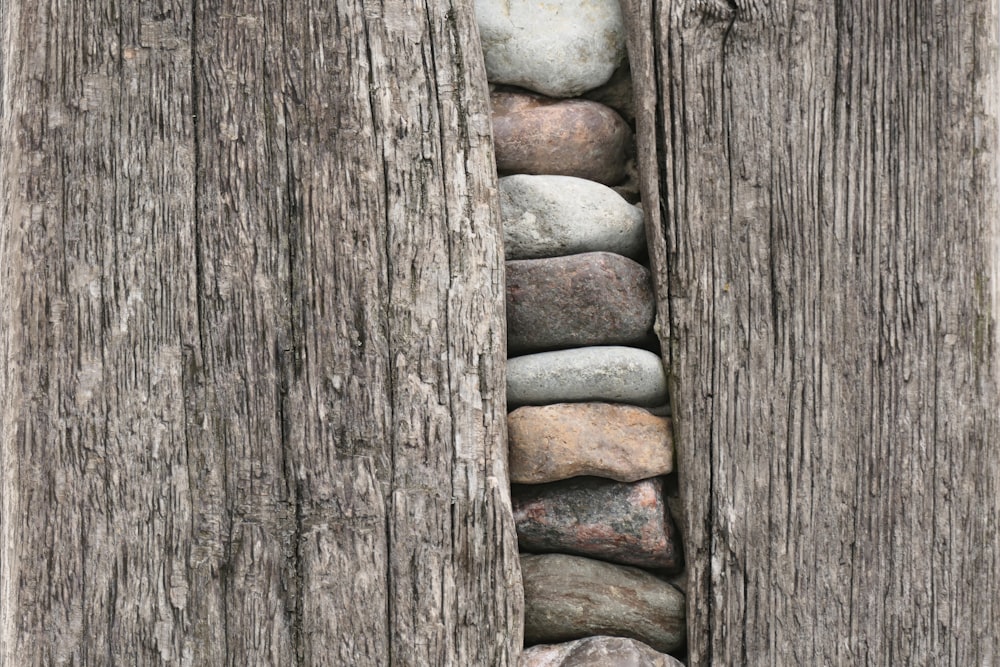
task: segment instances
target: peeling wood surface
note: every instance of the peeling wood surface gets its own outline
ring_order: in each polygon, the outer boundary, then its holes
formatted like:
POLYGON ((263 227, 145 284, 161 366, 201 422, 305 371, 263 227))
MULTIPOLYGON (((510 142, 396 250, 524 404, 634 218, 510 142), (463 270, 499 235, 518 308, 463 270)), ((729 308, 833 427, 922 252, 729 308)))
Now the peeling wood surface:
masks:
POLYGON ((665 359, 671 369, 674 424, 685 515, 691 665, 881 664, 992 665, 1000 658, 1000 487, 997 308, 997 15, 996 2, 835 2, 626 0, 645 201, 661 202, 646 208, 665 359))
POLYGON ((474 21, 466 3, 432 2, 417 8, 397 2, 108 2, 47 5, 1 0, 0 69, 0 424, 0 664, 388 665, 515 665, 521 642, 520 576, 506 480, 502 260, 485 76, 474 21))

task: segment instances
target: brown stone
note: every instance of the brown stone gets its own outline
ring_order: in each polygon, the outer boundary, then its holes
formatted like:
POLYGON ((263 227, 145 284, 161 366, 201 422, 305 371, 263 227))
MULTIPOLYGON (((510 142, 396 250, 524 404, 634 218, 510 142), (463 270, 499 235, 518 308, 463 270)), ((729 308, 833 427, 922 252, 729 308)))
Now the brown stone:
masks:
POLYGON ((683 667, 683 663, 671 656, 656 651, 647 645, 634 639, 619 637, 596 636, 558 644, 539 645, 525 649, 522 653, 520 667, 683 667))
POLYGON ((606 105, 619 113, 626 122, 634 125, 635 117, 635 111, 632 78, 629 65, 627 62, 616 69, 609 81, 600 87, 586 93, 581 97, 606 105))
POLYGON ((655 315, 655 306, 648 270, 633 260, 609 252, 592 252, 553 258, 507 261, 506 266, 506 295, 509 356, 552 349, 598 345, 638 344, 651 334, 655 315))
POLYGON ((541 406, 527 406, 516 409, 508 415, 510 479, 512 483, 537 484, 580 476, 595 476, 630 482, 668 473, 673 470, 673 450, 669 419, 652 415, 648 411, 634 406, 599 403, 565 403, 541 406))
POLYGON ((624 483, 593 477, 580 477, 569 480, 541 485, 514 485, 512 489, 513 509, 520 550, 538 553, 568 553, 640 567, 676 570, 683 566, 682 550, 667 508, 662 477, 631 483, 624 483))
MULTIPOLYGON (((615 110, 631 127, 635 128, 635 112, 633 86, 629 64, 626 62, 615 71, 611 79, 604 85, 586 93, 582 97, 605 105, 615 110)), ((639 202, 641 196, 636 159, 633 157, 627 161, 625 168, 626 177, 623 181, 614 186, 614 190, 627 201, 634 204, 639 202)))
POLYGON ((561 642, 597 635, 626 637, 638 640, 661 652, 670 652, 678 649, 685 641, 685 600, 683 594, 668 583, 643 570, 565 554, 533 555, 523 554, 521 560, 525 607, 524 641, 526 645, 561 642))
POLYGON ((626 123, 613 109, 593 101, 576 99, 558 100, 530 94, 506 92, 492 93, 495 150, 498 170, 502 174, 545 174, 575 176, 599 182, 606 185, 616 185, 626 178, 625 166, 632 148, 632 132, 626 123))

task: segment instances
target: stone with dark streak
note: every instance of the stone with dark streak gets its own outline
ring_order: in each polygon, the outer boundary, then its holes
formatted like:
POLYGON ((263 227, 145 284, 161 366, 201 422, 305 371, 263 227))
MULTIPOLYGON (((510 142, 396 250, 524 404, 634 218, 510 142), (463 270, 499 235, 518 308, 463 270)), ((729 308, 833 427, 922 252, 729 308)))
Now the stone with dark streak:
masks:
POLYGON ((563 642, 590 636, 605 635, 631 638, 643 642, 658 651, 668 653, 681 647, 685 640, 685 600, 683 594, 668 583, 643 570, 570 555, 558 554, 537 555, 523 554, 521 560, 525 607, 524 638, 526 645, 563 642))
POLYGON ((522 654, 520 667, 683 667, 683 663, 671 656, 657 651, 637 640, 619 637, 595 636, 559 644, 539 645, 525 649, 522 654))
POLYGON ((638 344, 651 334, 655 315, 655 305, 648 270, 636 262, 620 255, 606 252, 593 252, 554 258, 510 261, 506 262, 506 295, 509 356, 551 349, 600 345, 638 344))
POLYGON ((626 179, 626 164, 633 149, 632 131, 619 114, 607 106, 588 100, 557 100, 536 95, 503 91, 492 93, 495 152, 498 171, 502 174, 546 174, 575 176, 608 185, 615 185, 626 179))
POLYGON ((520 550, 538 553, 570 553, 639 567, 678 570, 682 565, 682 550, 666 504, 663 478, 654 478, 628 484, 594 477, 582 477, 543 485, 513 485, 512 490, 513 508, 520 550))

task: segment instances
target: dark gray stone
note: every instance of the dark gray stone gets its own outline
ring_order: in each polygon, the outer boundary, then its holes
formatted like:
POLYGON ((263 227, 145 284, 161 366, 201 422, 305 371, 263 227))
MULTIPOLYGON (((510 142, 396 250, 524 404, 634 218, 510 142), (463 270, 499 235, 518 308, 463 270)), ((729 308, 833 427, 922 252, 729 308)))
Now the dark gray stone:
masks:
POLYGON ((685 640, 685 597, 668 583, 642 570, 569 555, 525 555, 521 557, 525 604, 525 645, 562 642, 597 635, 620 636, 638 640, 661 652, 671 652, 681 647, 685 640))
POLYGON ((520 550, 538 553, 566 553, 590 557, 638 567, 679 570, 683 563, 682 549, 668 511, 662 478, 653 478, 629 484, 591 477, 581 477, 543 485, 513 485, 512 490, 513 509, 520 550))

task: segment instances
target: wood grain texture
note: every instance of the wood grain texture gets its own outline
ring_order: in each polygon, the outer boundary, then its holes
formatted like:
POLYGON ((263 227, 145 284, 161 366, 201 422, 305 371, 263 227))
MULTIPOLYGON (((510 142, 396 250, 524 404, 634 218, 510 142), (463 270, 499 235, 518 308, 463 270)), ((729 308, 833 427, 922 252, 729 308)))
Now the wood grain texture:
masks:
POLYGON ((1000 489, 997 315, 997 8, 995 2, 837 2, 626 0, 643 188, 645 205, 665 362, 670 366, 673 421, 684 505, 690 664, 902 664, 993 665, 1000 656, 1000 489))
POLYGON ((485 76, 470 6, 444 1, 414 7, 398 2, 106 2, 48 5, 4 0, 0 2, 0 344, 4 357, 0 394, 0 664, 386 665, 515 664, 521 645, 520 577, 507 483, 504 380, 503 265, 485 76))

